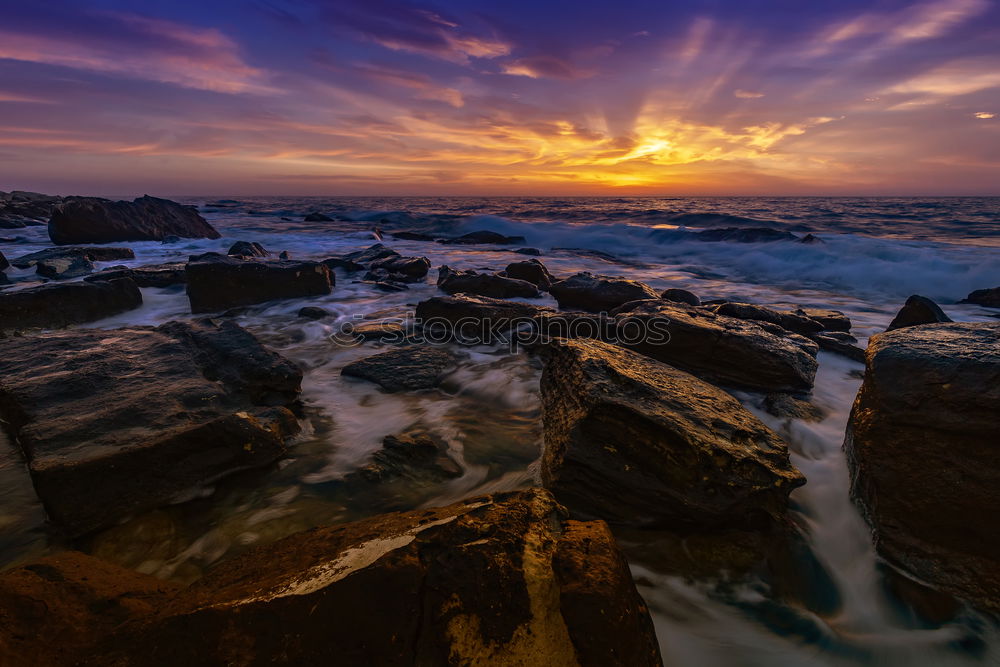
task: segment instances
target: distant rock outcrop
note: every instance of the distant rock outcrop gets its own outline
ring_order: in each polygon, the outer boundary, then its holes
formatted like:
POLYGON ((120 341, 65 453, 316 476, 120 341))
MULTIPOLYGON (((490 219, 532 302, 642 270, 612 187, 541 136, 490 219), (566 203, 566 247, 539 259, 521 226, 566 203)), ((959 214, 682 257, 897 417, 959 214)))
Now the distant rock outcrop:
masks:
POLYGON ((53 243, 60 245, 83 243, 108 243, 126 241, 161 241, 169 237, 218 239, 220 235, 197 211, 196 207, 182 205, 172 201, 148 196, 143 196, 131 202, 82 197, 69 197, 54 207, 48 226, 49 235, 53 243))

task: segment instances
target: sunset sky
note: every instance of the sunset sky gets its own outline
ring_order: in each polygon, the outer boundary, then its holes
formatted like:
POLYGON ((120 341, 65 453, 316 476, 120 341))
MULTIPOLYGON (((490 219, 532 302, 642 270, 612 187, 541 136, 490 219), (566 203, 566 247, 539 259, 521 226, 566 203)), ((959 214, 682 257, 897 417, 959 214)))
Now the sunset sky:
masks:
POLYGON ((597 2, 537 0, 408 2, 401 0, 66 0, 0 0, 0 190, 29 189, 62 194, 260 195, 267 194, 1000 194, 1000 2, 988 0, 928 0, 923 2, 718 0, 705 2, 597 2))

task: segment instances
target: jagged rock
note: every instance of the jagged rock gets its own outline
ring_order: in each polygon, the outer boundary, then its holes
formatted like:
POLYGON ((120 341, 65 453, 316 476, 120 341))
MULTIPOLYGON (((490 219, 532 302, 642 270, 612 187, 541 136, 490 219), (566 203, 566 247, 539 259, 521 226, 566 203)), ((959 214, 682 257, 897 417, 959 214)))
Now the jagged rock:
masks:
POLYGON ((232 323, 222 324, 171 322, 156 328, 140 327, 115 330, 80 330, 0 340, 0 377, 0 414, 10 437, 23 449, 35 488, 51 520, 73 537, 112 525, 129 515, 170 503, 183 493, 240 470, 267 465, 285 453, 284 437, 297 431, 297 422, 286 408, 298 395, 302 373, 290 362, 262 347, 253 335, 232 323))
POLYGON ((1000 286, 993 288, 976 290, 972 292, 964 299, 959 302, 965 304, 973 304, 993 308, 1000 308, 1000 286))
POLYGON ((130 278, 94 282, 75 282, 43 285, 38 287, 0 293, 0 331, 33 328, 59 328, 98 320, 137 308, 143 303, 140 289, 130 278))
POLYGON ((460 271, 453 270, 446 266, 442 266, 439 270, 437 285, 443 291, 452 295, 461 293, 496 298, 506 298, 519 297, 532 298, 540 296, 537 286, 527 281, 510 278, 498 274, 480 273, 472 270, 460 271))
POLYGON ((304 222, 332 222, 334 219, 322 213, 314 212, 304 216, 304 222))
POLYGON ((326 295, 330 293, 335 279, 328 267, 322 263, 281 260, 269 262, 247 261, 214 253, 207 253, 191 260, 186 266, 187 292, 193 313, 220 311, 237 306, 250 305, 274 300, 326 295))
POLYGON ((108 247, 68 247, 66 248, 51 248, 15 258, 10 262, 17 268, 25 269, 34 266, 39 262, 57 259, 73 259, 82 258, 91 262, 125 260, 135 259, 135 253, 130 248, 108 247))
POLYGON ((1000 506, 1000 459, 996 456, 1000 438, 1000 323, 945 323, 905 328, 873 336, 868 348, 865 378, 853 408, 845 445, 852 474, 852 494, 874 530, 877 550, 887 561, 926 582, 994 612, 1000 610, 1000 533, 996 528, 995 509, 1000 506))
POLYGON ((300 309, 297 314, 300 318, 315 320, 324 319, 330 315, 329 311, 319 307, 312 306, 308 306, 300 309))
POLYGON ((678 288, 670 288, 660 293, 660 298, 668 301, 682 303, 693 306, 701 306, 701 301, 699 297, 690 291, 678 288))
POLYGON ((780 231, 768 228, 720 228, 701 231, 692 235, 695 240, 710 242, 727 242, 754 243, 784 241, 794 241, 799 238, 787 231, 780 231))
POLYGON ((658 295, 652 288, 641 282, 621 278, 596 275, 587 272, 583 272, 553 283, 549 291, 559 304, 560 308, 584 310, 591 312, 609 312, 628 302, 645 299, 657 299, 658 295))
POLYGON ((405 282, 421 282, 426 276, 432 263, 425 257, 406 257, 395 255, 371 262, 369 266, 370 270, 383 270, 393 275, 401 276, 400 281, 405 282))
POLYGON ((454 238, 442 239, 438 239, 438 243, 449 244, 524 244, 525 238, 521 236, 507 236, 491 231, 476 231, 454 238))
POLYGON ((838 332, 849 332, 852 327, 852 323, 849 317, 842 312, 837 310, 810 308, 795 309, 794 314, 819 322, 823 327, 823 331, 838 332))
POLYGON ((438 386, 445 375, 456 366, 461 357, 447 348, 437 346, 406 346, 371 356, 349 364, 342 369, 342 375, 364 379, 379 385, 389 392, 425 390, 438 386))
POLYGON ((788 449, 780 439, 730 395, 689 374, 620 347, 592 340, 559 341, 548 348, 541 384, 545 441, 541 478, 558 499, 577 514, 635 526, 662 526, 677 530, 725 528, 766 528, 784 521, 789 492, 806 481, 789 463, 788 449))
POLYGON ((778 326, 786 330, 801 334, 808 334, 821 331, 825 328, 823 324, 797 312, 781 311, 754 304, 729 302, 710 307, 713 311, 721 315, 741 319, 767 322, 778 326))
POLYGON ((515 262, 508 264, 504 272, 506 277, 529 282, 535 285, 542 291, 547 291, 556 280, 551 274, 542 262, 536 259, 530 259, 523 261, 515 262))
POLYGON ((953 322, 935 302, 928 298, 918 295, 911 295, 889 325, 885 331, 892 331, 900 328, 937 323, 948 323, 953 322))
POLYGON ((262 258, 271 255, 261 244, 256 242, 238 241, 231 246, 227 252, 227 255, 232 256, 251 258, 262 258))
POLYGON ((841 331, 825 331, 819 333, 809 334, 808 337, 819 345, 821 349, 838 354, 859 362, 865 363, 865 350, 857 346, 857 339, 848 333, 841 331))
POLYGON ((68 279, 81 277, 92 273, 95 268, 94 264, 84 257, 74 257, 43 260, 36 263, 36 273, 43 277, 56 280, 68 279))
POLYGON ((627 340, 623 343, 637 351, 713 382, 768 391, 808 391, 812 386, 817 368, 816 355, 819 346, 807 339, 774 326, 777 333, 768 330, 760 323, 725 316, 702 309, 656 299, 637 302, 627 311, 616 315, 620 329, 625 321, 632 320, 632 327, 644 333, 636 340, 627 340))
POLYGON ((88 276, 83 280, 90 281, 109 280, 119 278, 128 278, 132 280, 140 287, 165 287, 186 283, 186 263, 168 263, 166 264, 147 265, 136 267, 127 267, 123 266, 111 267, 88 276))
POLYGON ((168 236, 216 239, 221 236, 197 211, 194 206, 184 206, 169 200, 145 196, 131 202, 113 201, 97 198, 70 197, 54 207, 48 226, 49 235, 53 243, 64 245, 79 243, 106 243, 124 241, 162 240, 168 236))

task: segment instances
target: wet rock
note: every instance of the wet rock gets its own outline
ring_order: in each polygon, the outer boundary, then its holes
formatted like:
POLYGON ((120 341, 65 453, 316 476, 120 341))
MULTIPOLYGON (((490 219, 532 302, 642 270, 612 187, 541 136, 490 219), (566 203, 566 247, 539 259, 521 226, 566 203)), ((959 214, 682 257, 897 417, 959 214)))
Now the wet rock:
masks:
POLYGON ((70 247, 66 248, 51 248, 26 255, 11 260, 11 264, 18 268, 24 269, 34 266, 39 262, 57 259, 74 259, 81 258, 92 262, 126 260, 136 259, 134 252, 128 248, 106 247, 70 247))
POLYGON ((826 243, 821 238, 817 237, 811 233, 809 233, 804 236, 796 240, 797 243, 805 244, 809 245, 820 244, 826 243))
POLYGON ((715 312, 721 315, 741 319, 759 321, 774 324, 786 330, 801 334, 807 334, 821 331, 825 328, 823 324, 798 312, 780 311, 755 304, 731 302, 726 302, 710 308, 715 312))
POLYGON ((819 346, 807 339, 775 327, 778 333, 764 329, 766 324, 734 318, 680 304, 674 304, 657 299, 653 301, 641 301, 628 311, 616 315, 620 329, 625 321, 634 321, 630 327, 645 333, 637 340, 624 342, 629 348, 718 384, 770 391, 806 392, 812 387, 817 368, 816 355, 819 346))
POLYGON ((780 231, 768 228, 720 228, 701 231, 692 235, 695 240, 709 242, 726 242, 755 243, 785 241, 794 241, 799 238, 787 231, 780 231))
POLYGON ((911 295, 889 325, 885 331, 892 331, 900 328, 937 323, 948 323, 953 322, 934 301, 919 295, 911 295))
POLYGON ((484 230, 469 233, 455 238, 443 239, 438 239, 438 243, 449 244, 524 244, 525 238, 521 236, 512 236, 508 237, 498 233, 484 230))
POLYGON ((556 312, 544 311, 535 316, 532 327, 518 331, 518 341, 523 345, 531 347, 545 344, 556 338, 589 338, 611 342, 615 342, 617 326, 614 318, 604 313, 561 311, 556 312))
POLYGON ((434 236, 422 233, 409 231, 404 231, 400 232, 395 232, 391 234, 392 237, 399 240, 421 241, 428 242, 432 242, 436 240, 434 236))
POLYGON ((486 297, 461 295, 448 297, 433 297, 419 303, 414 314, 425 330, 447 332, 451 338, 471 343, 486 342, 521 325, 533 326, 535 320, 541 313, 554 312, 552 308, 486 297))
POLYGON ((852 327, 852 323, 849 317, 841 311, 829 309, 807 308, 795 309, 794 314, 819 322, 823 327, 823 331, 834 332, 849 332, 852 327))
POLYGON ((110 280, 120 278, 128 278, 132 280, 140 287, 156 287, 160 288, 186 283, 186 263, 169 263, 132 267, 118 266, 103 270, 86 277, 86 281, 110 280))
POLYGON ((404 479, 416 482, 441 482, 461 476, 463 469, 449 456, 447 445, 424 433, 415 432, 388 436, 383 441, 382 448, 373 455, 371 462, 348 476, 361 482, 372 484, 377 484, 404 479))
POLYGON ((393 275, 400 276, 401 282, 421 282, 426 276, 432 263, 425 257, 407 257, 396 255, 372 261, 368 267, 372 270, 383 270, 393 275))
POLYGON ((314 212, 304 216, 303 220, 306 222, 330 222, 334 221, 333 218, 321 213, 314 212))
POLYGON ((821 349, 844 356, 848 358, 861 363, 865 363, 865 350, 857 346, 857 339, 848 333, 840 331, 826 331, 819 333, 809 334, 809 338, 818 344, 821 349))
POLYGON ((342 256, 345 259, 366 265, 377 261, 399 257, 401 256, 394 250, 379 243, 371 246, 363 250, 347 253, 342 256))
POLYGON ((0 251, 0 271, 4 271, 11 266, 5 255, 0 251))
POLYGON ((138 327, 115 330, 78 330, 0 341, 0 374, 5 378, 0 393, 0 412, 9 435, 23 449, 36 490, 51 521, 73 537, 112 525, 129 515, 174 502, 180 495, 240 470, 268 465, 285 453, 285 437, 299 430, 295 418, 285 407, 297 398, 302 373, 290 362, 263 348, 250 333, 232 323, 223 324, 171 322, 156 328, 138 327))
POLYGON ((8 193, 0 193, 0 228, 13 229, 44 225, 50 216, 54 207, 64 199, 61 197, 25 191, 15 191, 8 193))
POLYGON ((82 277, 93 272, 95 268, 94 264, 84 257, 56 258, 38 261, 35 265, 37 274, 50 279, 59 280, 82 277))
POLYGON ((174 235, 166 235, 161 240, 161 244, 166 245, 176 244, 181 242, 181 237, 174 235))
POLYGON ((381 320, 368 322, 354 323, 343 333, 347 337, 352 337, 357 341, 379 341, 389 343, 401 343, 410 337, 411 331, 403 322, 395 320, 381 320))
POLYGON ((522 248, 514 249, 512 252, 519 254, 527 255, 532 256, 539 256, 542 254, 540 250, 533 248, 528 247, 526 248, 522 248))
POLYGON ((227 252, 227 255, 232 256, 251 258, 260 258, 267 257, 270 253, 260 244, 256 242, 238 241, 231 246, 227 252))
POLYGON ((661 299, 674 302, 687 304, 693 306, 701 306, 701 299, 693 293, 687 290, 676 288, 671 288, 663 291, 660 295, 661 299))
POLYGON ((283 260, 287 260, 292 259, 291 254, 287 251, 281 251, 279 254, 279 259, 283 260))
POLYGON ((365 266, 352 260, 345 259, 342 257, 334 257, 332 258, 324 259, 321 263, 325 265, 331 270, 338 268, 344 269, 347 273, 354 273, 360 271, 365 270, 365 266))
POLYGON ((773 416, 789 419, 797 419, 805 421, 821 421, 825 416, 824 411, 807 401, 790 394, 776 392, 765 395, 763 402, 764 409, 773 416))
POLYGON ((515 262, 508 264, 504 272, 506 277, 518 280, 530 282, 543 291, 547 291, 556 280, 551 274, 542 262, 536 259, 530 259, 523 261, 515 262))
POLYGON ((608 312, 628 302, 645 299, 655 299, 659 297, 652 288, 641 282, 622 278, 602 276, 584 272, 553 283, 549 290, 558 303, 560 308, 583 310, 591 312, 608 312))
POLYGON ((438 386, 445 375, 455 367, 461 357, 454 352, 442 346, 406 346, 371 356, 345 366, 342 371, 343 376, 360 378, 377 384, 389 392, 414 391, 434 388, 438 386))
POLYGON ((137 308, 142 304, 142 296, 138 287, 131 279, 124 278, 104 281, 49 284, 0 294, 0 331, 34 328, 59 328, 98 320, 137 308))
POLYGON ((308 306, 300 309, 297 314, 300 318, 315 320, 324 319, 330 315, 329 311, 319 307, 312 306, 308 306))
POLYGON ((874 530, 877 550, 887 561, 926 582, 994 612, 1000 609, 1000 533, 996 530, 995 508, 1000 507, 1000 466, 996 452, 1000 437, 1000 345, 1000 323, 945 323, 906 328, 873 336, 868 348, 865 378, 853 408, 845 447, 852 475, 852 494, 874 530))
POLYGON ((558 499, 577 514, 635 526, 661 526, 679 530, 721 528, 765 528, 784 521, 789 492, 806 481, 790 464, 786 445, 730 395, 689 374, 617 346, 587 339, 557 342, 548 349, 541 385, 545 439, 541 478, 558 499))
POLYGON ((68 198, 54 208, 48 226, 49 235, 53 243, 60 245, 79 243, 107 243, 123 241, 138 241, 161 240, 168 236, 216 239, 221 236, 197 211, 194 206, 184 206, 169 200, 145 196, 131 202, 79 197, 68 198))
POLYGON ((993 308, 1000 308, 1000 286, 993 288, 976 290, 972 292, 964 299, 959 302, 965 304, 973 304, 993 308))
POLYGON ((193 313, 220 311, 237 306, 250 305, 274 300, 326 295, 330 293, 335 279, 328 267, 322 263, 312 262, 280 260, 271 262, 246 261, 213 253, 208 253, 191 260, 186 267, 187 293, 193 313))
POLYGON ((461 271, 453 270, 446 266, 441 266, 437 281, 438 288, 449 294, 457 294, 461 293, 496 298, 510 298, 515 297, 532 298, 540 296, 537 286, 527 281, 515 279, 496 274, 475 272, 471 270, 461 271))

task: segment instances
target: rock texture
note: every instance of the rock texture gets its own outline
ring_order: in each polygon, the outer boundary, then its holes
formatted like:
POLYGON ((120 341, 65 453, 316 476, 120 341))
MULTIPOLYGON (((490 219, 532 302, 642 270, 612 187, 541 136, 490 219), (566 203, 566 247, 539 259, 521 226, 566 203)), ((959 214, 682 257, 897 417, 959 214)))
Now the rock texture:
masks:
POLYGON ((798 312, 782 311, 754 304, 731 302, 726 302, 712 307, 712 311, 724 316, 748 320, 765 322, 779 326, 784 329, 804 335, 821 331, 826 328, 823 324, 798 312))
POLYGON ((928 298, 918 295, 911 295, 889 325, 886 331, 890 331, 901 328, 913 326, 937 323, 947 323, 952 321, 935 302, 928 298))
POLYGON ((783 520, 790 491, 805 481, 790 464, 786 445, 732 396, 684 372, 619 347, 590 339, 557 342, 548 349, 541 384, 545 441, 542 468, 542 480, 562 503, 585 518, 597 518, 633 526, 661 526, 683 530, 728 527, 768 527, 783 520))
POLYGON ((852 476, 852 493, 874 530, 878 551, 890 562, 929 583, 991 610, 1000 610, 1000 537, 994 512, 1000 505, 1000 421, 1000 323, 951 323, 912 327, 874 336, 868 346, 866 376, 853 408, 846 445, 852 476))
POLYGON ((425 257, 409 257, 394 255, 370 263, 369 268, 373 270, 384 270, 393 279, 403 282, 419 282, 423 280, 429 271, 431 264, 430 260, 425 257))
POLYGON ((43 277, 58 280, 76 278, 90 274, 94 271, 95 265, 85 257, 76 257, 42 260, 36 263, 36 273, 43 277))
POLYGON ((334 279, 329 268, 322 263, 287 260, 261 262, 243 260, 214 253, 208 253, 192 259, 186 266, 187 293, 193 313, 215 312, 238 306, 250 305, 275 300, 325 295, 331 292, 334 279))
POLYGON ((458 337, 472 342, 481 340, 488 335, 505 333, 521 324, 532 323, 540 314, 555 312, 551 308, 518 302, 475 296, 460 295, 448 297, 434 297, 418 303, 415 313, 417 319, 426 330, 459 333, 458 337))
POLYGON ((261 258, 269 256, 271 253, 264 248, 261 244, 256 242, 238 241, 229 248, 226 254, 232 256, 250 258, 261 258))
POLYGON ((512 278, 497 274, 481 273, 472 270, 460 271, 453 270, 446 266, 442 266, 439 270, 439 276, 437 282, 438 288, 449 294, 468 294, 503 299, 519 297, 524 298, 531 298, 540 296, 537 285, 527 281, 512 278))
POLYGON ((9 193, 0 192, 0 229, 17 229, 29 226, 42 226, 49 217, 54 207, 64 199, 62 197, 24 191, 14 191, 9 193))
POLYGON ((162 240, 170 235, 185 238, 220 238, 220 234, 191 206, 184 206, 172 201, 148 196, 144 196, 131 202, 79 197, 68 198, 54 208, 48 227, 49 236, 53 243, 60 245, 83 243, 107 243, 125 241, 137 241, 162 240))
POLYGON ((591 312, 609 312, 628 302, 645 299, 656 299, 660 296, 649 286, 640 282, 621 278, 602 276, 585 272, 576 274, 566 279, 553 283, 549 290, 561 308, 583 310, 591 312))
POLYGON ((36 328, 59 328, 98 320, 137 308, 142 305, 142 294, 132 279, 122 278, 104 281, 52 284, 0 293, 0 331, 36 328))
POLYGON ((166 287, 186 283, 186 263, 168 263, 133 267, 118 266, 99 271, 84 279, 88 281, 107 280, 118 278, 128 278, 132 280, 140 287, 166 287))
POLYGON ((113 524, 127 516, 171 502, 182 493, 239 470, 266 465, 283 455, 285 437, 297 430, 297 422, 287 408, 297 397, 302 373, 290 362, 263 348, 251 334, 231 322, 219 326, 170 322, 154 329, 142 327, 114 330, 80 330, 0 341, 0 415, 12 440, 23 450, 37 492, 51 520, 71 535, 81 535, 113 524))
POLYGON ((342 370, 342 375, 364 379, 377 384, 390 392, 423 390, 436 387, 446 373, 455 367, 460 357, 448 348, 436 346, 406 346, 371 356, 345 366, 342 370))
POLYGON ((519 280, 530 282, 543 291, 547 291, 556 280, 541 261, 536 259, 529 259, 508 264, 503 273, 506 277, 519 280))

